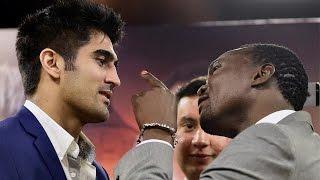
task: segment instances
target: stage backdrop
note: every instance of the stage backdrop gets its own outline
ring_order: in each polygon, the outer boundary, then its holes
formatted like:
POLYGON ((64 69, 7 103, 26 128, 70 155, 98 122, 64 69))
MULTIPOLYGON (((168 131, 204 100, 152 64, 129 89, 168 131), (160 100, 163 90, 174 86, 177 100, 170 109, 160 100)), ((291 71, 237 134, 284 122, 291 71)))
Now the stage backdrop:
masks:
MULTIPOLYGON (((104 123, 89 125, 85 128, 85 132, 96 146, 97 158, 112 176, 114 166, 121 156, 134 145, 138 131, 135 123, 130 101, 132 95, 147 87, 144 81, 140 79, 138 75, 141 70, 146 69, 162 80, 171 88, 178 82, 186 81, 199 75, 205 75, 210 61, 216 58, 225 51, 238 47, 243 44, 259 42, 280 44, 288 47, 297 53, 301 58, 309 76, 309 81, 319 81, 320 37, 320 19, 299 20, 270 20, 200 23, 187 26, 148 26, 126 27, 126 35, 121 43, 116 48, 120 62, 119 73, 122 85, 115 90, 112 100, 111 118, 104 123)), ((16 33, 16 29, 1 29, 0 34, 0 73, 0 77, 7 77, 1 79, 0 93, 0 117, 6 116, 15 112, 23 102, 20 78, 17 72, 17 65, 14 45, 16 33), (8 104, 12 109, 7 108, 8 104)), ((318 132, 319 130, 319 108, 305 108, 311 113, 318 132)), ((175 164, 175 179, 182 179, 182 175, 175 164)))

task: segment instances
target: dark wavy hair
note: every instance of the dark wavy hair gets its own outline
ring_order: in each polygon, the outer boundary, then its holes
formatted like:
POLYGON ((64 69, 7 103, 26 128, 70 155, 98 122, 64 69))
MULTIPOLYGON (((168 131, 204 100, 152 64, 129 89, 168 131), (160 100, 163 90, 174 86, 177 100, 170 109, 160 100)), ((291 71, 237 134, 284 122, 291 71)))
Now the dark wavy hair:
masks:
POLYGON ((90 35, 95 31, 104 33, 108 36, 113 44, 118 43, 123 35, 123 29, 124 23, 119 14, 116 13, 111 9, 103 5, 84 0, 59 0, 54 4, 33 14, 27 16, 19 26, 16 44, 16 51, 18 60, 19 68, 22 78, 24 89, 26 95, 33 95, 37 87, 40 79, 41 65, 39 55, 43 49, 50 48, 57 52, 64 58, 66 66, 66 70, 74 70, 74 60, 78 50, 82 46, 88 43, 90 39, 90 35))
POLYGON ((180 88, 178 90, 176 93, 176 96, 178 102, 181 98, 188 96, 193 96, 197 95, 197 92, 198 90, 201 86, 206 84, 206 76, 201 76, 196 78, 195 78, 191 80, 185 84, 180 88))
POLYGON ((273 64, 275 67, 275 71, 274 76, 277 81, 277 84, 283 96, 294 108, 297 111, 302 109, 306 100, 309 95, 308 90, 308 77, 304 68, 298 57, 294 52, 289 49, 285 47, 273 44, 248 44, 240 47, 249 51, 249 54, 251 54, 253 63, 257 65, 261 65, 267 63, 273 64))

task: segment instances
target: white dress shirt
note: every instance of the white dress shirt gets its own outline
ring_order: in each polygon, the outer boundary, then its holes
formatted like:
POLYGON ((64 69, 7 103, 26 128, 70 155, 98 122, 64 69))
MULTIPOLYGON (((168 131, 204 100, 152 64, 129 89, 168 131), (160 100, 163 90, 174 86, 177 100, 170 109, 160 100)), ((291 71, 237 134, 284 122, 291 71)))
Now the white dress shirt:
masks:
POLYGON ((136 147, 137 147, 144 144, 149 143, 162 143, 167 145, 171 147, 172 149, 173 147, 170 143, 163 140, 155 139, 150 139, 148 140, 142 141, 142 142, 136 145, 136 147))
MULTIPOLYGON (((77 158, 80 152, 80 149, 76 139, 72 136, 64 129, 36 105, 27 99, 24 105, 28 110, 29 109, 39 122, 45 131, 51 142, 63 168, 65 174, 67 179, 69 180, 73 179, 70 177, 75 175, 69 172, 69 165, 67 155, 68 154, 75 158, 77 158)), ((84 169, 93 176, 96 177, 96 168, 92 165, 93 157, 90 161, 84 164, 84 169)), ((92 143, 85 136, 81 131, 80 137, 88 144, 93 147, 92 143)), ((83 163, 81 166, 83 169, 83 163)))
POLYGON ((265 123, 277 124, 280 121, 289 115, 297 111, 291 110, 279 110, 281 111, 277 111, 270 114, 266 116, 257 122, 256 123, 256 124, 265 123))

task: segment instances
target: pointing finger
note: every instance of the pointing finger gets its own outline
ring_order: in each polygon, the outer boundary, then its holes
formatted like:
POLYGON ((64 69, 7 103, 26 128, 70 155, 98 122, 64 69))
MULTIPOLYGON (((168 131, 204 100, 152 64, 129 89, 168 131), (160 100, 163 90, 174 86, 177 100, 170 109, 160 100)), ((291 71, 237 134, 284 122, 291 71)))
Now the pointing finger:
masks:
POLYGON ((141 73, 141 77, 147 81, 148 83, 149 84, 150 84, 152 88, 156 87, 165 88, 163 89, 168 89, 163 83, 152 74, 149 72, 145 70, 144 69, 141 73))

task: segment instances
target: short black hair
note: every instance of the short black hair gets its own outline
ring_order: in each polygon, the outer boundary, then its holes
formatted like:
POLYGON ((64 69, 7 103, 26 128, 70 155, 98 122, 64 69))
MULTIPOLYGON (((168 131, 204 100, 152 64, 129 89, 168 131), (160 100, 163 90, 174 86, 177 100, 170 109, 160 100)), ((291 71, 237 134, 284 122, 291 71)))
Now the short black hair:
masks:
POLYGON ((309 95, 308 90, 308 77, 304 68, 298 56, 292 51, 286 47, 274 44, 248 44, 240 47, 248 50, 252 57, 252 62, 256 65, 261 65, 267 63, 273 64, 275 67, 275 71, 274 76, 277 82, 278 87, 280 90, 283 96, 294 108, 297 111, 302 109, 306 100, 309 95))
POLYGON ((181 98, 188 96, 193 96, 197 95, 197 92, 200 87, 206 84, 206 76, 200 76, 191 80, 185 84, 180 88, 178 90, 176 93, 176 96, 178 102, 181 98))
POLYGON ((37 87, 40 79, 41 65, 39 55, 43 49, 50 48, 57 52, 64 58, 66 66, 66 70, 74 70, 74 60, 79 48, 90 41, 90 35, 96 31, 106 34, 110 39, 113 44, 118 43, 123 35, 123 29, 124 23, 119 15, 109 8, 104 5, 94 3, 87 0, 58 0, 52 5, 33 14, 27 16, 19 26, 18 31, 16 45, 16 51, 18 60, 19 68, 22 78, 24 89, 26 95, 33 95, 37 87))

